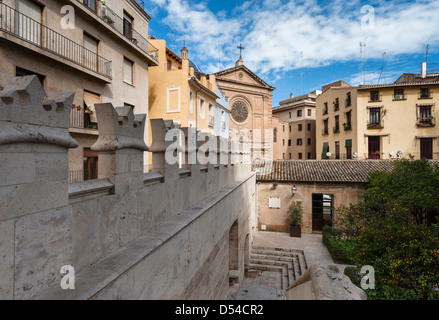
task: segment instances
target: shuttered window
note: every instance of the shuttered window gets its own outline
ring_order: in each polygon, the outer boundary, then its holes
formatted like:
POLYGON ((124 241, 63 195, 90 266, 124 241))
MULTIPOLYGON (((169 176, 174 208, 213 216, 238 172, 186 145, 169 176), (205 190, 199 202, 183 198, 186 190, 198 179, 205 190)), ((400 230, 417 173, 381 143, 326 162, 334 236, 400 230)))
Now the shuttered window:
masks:
POLYGON ((16 5, 16 8, 19 13, 16 14, 15 25, 16 23, 16 33, 21 37, 37 45, 41 45, 41 30, 42 8, 36 3, 30 0, 19 0, 16 5))
POLYGON ((125 58, 124 59, 124 68, 123 72, 124 76, 124 82, 131 84, 133 84, 133 67, 134 63, 131 61, 125 58))
POLYGON ((92 70, 97 71, 98 69, 97 62, 98 62, 97 58, 99 41, 91 37, 86 34, 85 33, 83 37, 84 55, 84 63, 86 67, 92 70))

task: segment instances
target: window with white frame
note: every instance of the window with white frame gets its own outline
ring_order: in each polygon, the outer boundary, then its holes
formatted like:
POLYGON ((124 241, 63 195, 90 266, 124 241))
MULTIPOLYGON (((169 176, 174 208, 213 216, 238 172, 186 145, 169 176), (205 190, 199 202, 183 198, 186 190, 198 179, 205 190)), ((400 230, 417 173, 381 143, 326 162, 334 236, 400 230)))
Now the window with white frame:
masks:
POLYGON ((205 119, 206 114, 205 105, 205 100, 202 98, 200 98, 199 103, 199 115, 201 119, 205 119))
POLYGON ((192 90, 189 90, 189 110, 190 114, 193 114, 194 97, 194 94, 192 90))
POLYGON ((126 83, 133 85, 134 83, 133 75, 134 73, 134 63, 130 60, 126 58, 124 58, 123 77, 123 81, 126 83))
POLYGON ((181 99, 180 92, 180 88, 168 88, 167 91, 167 113, 176 113, 180 112, 180 97, 181 99))
POLYGON ((208 118, 209 123, 209 127, 214 127, 215 115, 215 109, 212 103, 209 103, 208 110, 208 114, 209 120, 208 118))

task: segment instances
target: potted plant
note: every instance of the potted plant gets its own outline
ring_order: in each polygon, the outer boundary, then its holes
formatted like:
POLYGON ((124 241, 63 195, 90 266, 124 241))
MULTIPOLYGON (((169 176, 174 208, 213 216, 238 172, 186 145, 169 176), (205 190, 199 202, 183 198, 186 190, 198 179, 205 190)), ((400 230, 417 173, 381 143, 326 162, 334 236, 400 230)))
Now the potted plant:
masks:
POLYGON ((301 232, 302 216, 303 210, 301 201, 296 201, 298 202, 293 202, 290 206, 288 210, 288 221, 290 229, 290 236, 293 237, 301 237, 301 232))

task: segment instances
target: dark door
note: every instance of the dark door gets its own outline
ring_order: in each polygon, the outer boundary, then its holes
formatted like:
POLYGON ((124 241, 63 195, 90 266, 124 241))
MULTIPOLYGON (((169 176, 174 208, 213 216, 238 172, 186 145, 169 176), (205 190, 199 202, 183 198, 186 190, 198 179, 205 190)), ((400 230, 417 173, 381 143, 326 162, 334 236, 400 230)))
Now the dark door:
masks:
POLYGON ((433 158, 433 139, 429 138, 425 138, 420 140, 421 150, 421 159, 427 159, 432 160, 433 158))
POLYGON ((333 210, 333 195, 316 194, 312 194, 312 231, 322 231, 323 227, 327 225, 332 226, 333 210))
POLYGON ((380 159, 380 137, 369 137, 368 145, 369 155, 369 159, 380 159))

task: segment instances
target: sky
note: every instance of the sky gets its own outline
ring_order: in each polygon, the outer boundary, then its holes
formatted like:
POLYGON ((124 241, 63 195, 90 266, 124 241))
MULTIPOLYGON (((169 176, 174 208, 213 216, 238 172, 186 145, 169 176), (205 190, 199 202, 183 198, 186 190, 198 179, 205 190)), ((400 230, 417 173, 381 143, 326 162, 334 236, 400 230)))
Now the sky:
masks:
POLYGON ((234 66, 240 55, 239 44, 245 48, 242 52, 243 64, 276 89, 273 96, 273 107, 278 106, 280 101, 288 99, 291 93, 296 96, 321 89, 323 85, 342 80, 352 85, 393 83, 402 73, 420 72, 422 62, 428 61, 431 73, 439 70, 439 0, 421 0, 417 1, 397 0, 390 1, 378 0, 351 0, 347 1, 335 0, 320 1, 316 0, 250 0, 246 1, 226 0, 143 0, 145 10, 152 18, 149 25, 149 34, 167 41, 167 46, 178 54, 185 43, 189 51, 189 58, 194 61, 204 73, 214 73, 234 66))

